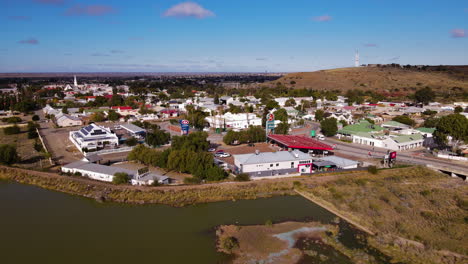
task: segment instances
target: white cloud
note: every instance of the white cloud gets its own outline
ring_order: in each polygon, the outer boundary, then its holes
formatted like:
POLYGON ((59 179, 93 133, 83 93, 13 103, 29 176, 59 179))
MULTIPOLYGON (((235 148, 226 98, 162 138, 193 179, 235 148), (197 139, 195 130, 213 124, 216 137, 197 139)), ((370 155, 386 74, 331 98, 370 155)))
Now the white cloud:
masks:
POLYGON ((215 16, 215 14, 211 11, 204 8, 198 4, 194 2, 183 2, 172 7, 165 11, 163 15, 165 17, 192 17, 196 18, 201 19, 208 17, 215 16))

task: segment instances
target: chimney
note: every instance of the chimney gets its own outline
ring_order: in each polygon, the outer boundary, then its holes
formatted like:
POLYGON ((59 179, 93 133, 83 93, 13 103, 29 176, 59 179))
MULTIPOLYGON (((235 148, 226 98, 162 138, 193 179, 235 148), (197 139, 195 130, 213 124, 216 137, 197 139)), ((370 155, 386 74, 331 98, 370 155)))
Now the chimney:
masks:
POLYGON ((255 154, 258 155, 260 154, 260 151, 259 150, 255 150, 255 154))

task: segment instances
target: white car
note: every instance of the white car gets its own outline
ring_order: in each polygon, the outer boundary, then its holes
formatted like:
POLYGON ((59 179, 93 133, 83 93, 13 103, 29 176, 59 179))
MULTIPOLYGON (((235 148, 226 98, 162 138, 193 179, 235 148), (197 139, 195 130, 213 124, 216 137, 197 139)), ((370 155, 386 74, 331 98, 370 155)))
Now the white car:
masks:
POLYGON ((326 139, 324 135, 318 135, 316 138, 319 140, 325 140, 326 139))
POLYGON ((218 157, 225 158, 232 156, 228 153, 219 153, 218 157))

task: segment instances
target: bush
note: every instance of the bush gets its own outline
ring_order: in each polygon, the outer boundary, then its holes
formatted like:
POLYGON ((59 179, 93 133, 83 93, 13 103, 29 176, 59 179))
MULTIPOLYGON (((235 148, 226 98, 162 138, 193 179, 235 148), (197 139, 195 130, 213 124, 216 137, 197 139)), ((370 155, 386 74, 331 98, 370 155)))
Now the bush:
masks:
POLYGON ((235 177, 235 181, 250 181, 250 175, 246 173, 242 173, 240 174, 235 177))
POLYGON ((36 140, 33 146, 36 151, 39 152, 43 151, 43 147, 41 143, 40 143, 36 140))
POLYGON ((4 134, 7 135, 19 134, 21 132, 20 128, 16 125, 12 126, 6 127, 4 129, 4 134))
POLYGON ((138 142, 139 141, 135 138, 133 137, 131 137, 125 141, 125 144, 129 146, 135 146, 138 142))
POLYGON ((378 173, 378 169, 377 167, 372 165, 371 167, 370 165, 367 169, 368 172, 372 174, 376 174, 378 173))
POLYGON ((40 119, 41 118, 37 115, 33 115, 32 118, 33 121, 39 121, 40 119))
POLYGON ((232 250, 237 248, 239 247, 239 243, 237 239, 235 237, 229 236, 224 238, 221 243, 222 248, 228 251, 232 251, 232 250))
POLYGON ((201 179, 200 179, 196 177, 186 177, 188 178, 184 178, 184 183, 187 184, 197 184, 201 183, 201 179))
POLYGON ((126 173, 121 172, 117 172, 116 174, 115 172, 112 182, 115 184, 125 184, 129 182, 130 178, 128 174, 126 173))
POLYGON ((19 117, 11 117, 7 118, 3 118, 2 121, 8 123, 12 124, 21 122, 23 120, 19 117))
POLYGON ((2 144, 4 145, 0 145, 0 163, 6 164, 9 165, 20 161, 20 159, 17 153, 16 148, 14 145, 2 144))

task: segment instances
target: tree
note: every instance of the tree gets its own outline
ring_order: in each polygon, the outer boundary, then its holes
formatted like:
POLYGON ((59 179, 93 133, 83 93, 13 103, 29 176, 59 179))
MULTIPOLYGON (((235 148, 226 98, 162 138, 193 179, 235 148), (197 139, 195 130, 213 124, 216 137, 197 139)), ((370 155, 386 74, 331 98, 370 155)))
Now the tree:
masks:
POLYGON ((197 152, 206 151, 208 150, 210 144, 208 140, 207 141, 208 135, 206 132, 195 132, 188 135, 182 136, 174 136, 172 139, 172 148, 175 150, 189 150, 197 152))
POLYGON ((90 117, 91 121, 96 122, 101 122, 105 120, 105 117, 103 113, 100 112, 97 112, 93 113, 90 117))
POLYGON ((416 91, 414 95, 415 101, 419 103, 427 104, 435 99, 435 94, 430 87, 426 87, 416 91))
POLYGON ((123 172, 119 172, 115 173, 113 178, 112 181, 115 184, 125 184, 129 182, 130 178, 128 174, 123 172))
POLYGON ((64 114, 68 114, 69 112, 68 111, 68 107, 66 106, 65 105, 62 109, 62 113, 64 114))
POLYGON ((16 125, 12 126, 6 127, 2 130, 4 130, 4 134, 7 135, 19 134, 21 132, 20 128, 16 125))
POLYGON ((335 118, 327 118, 320 122, 321 126, 321 130, 324 136, 330 137, 336 135, 336 134, 338 130, 337 123, 337 119, 335 118))
POLYGON ((397 122, 411 126, 413 126, 417 123, 415 121, 408 116, 404 115, 399 115, 401 116, 397 116, 393 118, 392 119, 392 120, 397 122))
POLYGON ((214 104, 219 104, 220 103, 219 98, 220 97, 216 94, 214 97, 214 104))
POLYGON ((458 114, 462 112, 463 112, 464 109, 460 106, 457 106, 456 108, 455 106, 454 113, 458 114))
POLYGON ((239 243, 237 239, 238 238, 232 237, 234 236, 230 236, 222 239, 221 244, 222 248, 229 252, 230 252, 235 249, 239 247, 239 243))
POLYGON ((278 110, 274 112, 275 118, 275 120, 279 120, 283 122, 288 122, 288 116, 287 111, 283 108, 282 108, 278 109, 278 110))
POLYGON ((37 115, 33 115, 32 117, 32 121, 39 121, 40 119, 41 118, 37 115))
POLYGON ((440 118, 434 117, 430 117, 426 119, 425 120, 423 124, 423 127, 432 128, 438 127, 437 126, 440 120, 440 118))
POLYGON ((284 122, 282 122, 278 124, 275 128, 275 134, 281 134, 285 135, 288 134, 289 130, 289 124, 284 122))
POLYGON ((9 165, 20 161, 20 159, 17 153, 15 145, 3 144, 1 145, 0 146, 0 163, 6 164, 9 165))
POLYGON ((28 134, 28 139, 30 139, 37 138, 38 136, 36 129, 40 127, 39 126, 37 123, 30 121, 29 121, 27 126, 28 134))
POLYGON ((325 114, 323 110, 319 109, 318 108, 315 112, 315 120, 320 122, 321 121, 324 119, 324 114, 325 114))
POLYGON ((126 145, 130 146, 134 146, 138 144, 138 140, 134 137, 129 137, 131 138, 128 138, 125 142, 126 145))
POLYGON ((250 175, 246 173, 242 173, 240 174, 235 177, 235 181, 250 181, 250 175))
POLYGON ((116 111, 112 110, 110 110, 107 117, 109 119, 107 120, 114 121, 115 121, 119 120, 120 116, 116 111))
POLYGON ((295 106, 296 105, 296 101, 292 98, 288 99, 285 103, 286 108, 287 107, 291 106, 295 106))
POLYGON ((446 141, 446 137, 451 136, 455 140, 462 140, 468 143, 468 119, 462 115, 458 114, 450 114, 452 115, 442 116, 437 124, 436 129, 435 136, 443 141, 446 141))
POLYGON ((169 133, 159 129, 156 129, 146 135, 146 143, 151 146, 156 147, 169 143, 170 139, 170 135, 169 133))

